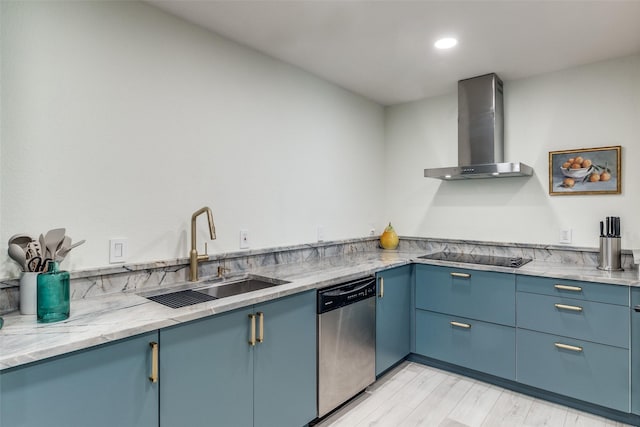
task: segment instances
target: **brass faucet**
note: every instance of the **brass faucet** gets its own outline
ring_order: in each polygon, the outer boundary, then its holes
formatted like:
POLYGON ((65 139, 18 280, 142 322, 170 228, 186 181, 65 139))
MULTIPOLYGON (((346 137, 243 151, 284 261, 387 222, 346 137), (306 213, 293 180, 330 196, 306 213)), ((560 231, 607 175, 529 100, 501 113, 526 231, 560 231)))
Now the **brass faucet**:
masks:
POLYGON ((206 249, 206 242, 205 245, 205 255, 198 255, 196 247, 196 218, 201 214, 206 212, 207 214, 209 228, 211 240, 216 239, 215 227, 214 225, 212 212, 209 207, 204 207, 194 212, 191 218, 191 239, 190 262, 190 270, 189 281, 198 281, 198 263, 201 261, 208 260, 208 255, 206 249))

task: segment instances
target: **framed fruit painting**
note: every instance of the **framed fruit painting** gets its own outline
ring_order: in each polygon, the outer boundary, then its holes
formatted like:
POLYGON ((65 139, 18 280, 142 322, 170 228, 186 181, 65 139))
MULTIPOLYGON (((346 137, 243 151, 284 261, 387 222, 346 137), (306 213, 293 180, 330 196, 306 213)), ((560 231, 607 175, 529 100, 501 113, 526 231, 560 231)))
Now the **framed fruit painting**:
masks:
POLYGON ((621 146, 606 147, 555 151, 549 152, 549 195, 581 195, 604 194, 621 194, 621 146))

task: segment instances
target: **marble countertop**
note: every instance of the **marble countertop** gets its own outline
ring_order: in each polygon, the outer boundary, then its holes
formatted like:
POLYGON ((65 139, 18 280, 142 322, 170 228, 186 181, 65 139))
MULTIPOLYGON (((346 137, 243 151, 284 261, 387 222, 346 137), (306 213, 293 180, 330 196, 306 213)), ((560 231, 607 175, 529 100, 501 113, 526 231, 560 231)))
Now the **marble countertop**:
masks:
POLYGON ((308 290, 321 288, 389 268, 414 262, 419 263, 471 269, 551 277, 640 287, 637 271, 611 272, 600 271, 594 267, 533 261, 518 269, 418 259, 424 252, 419 253, 390 251, 376 251, 338 257, 331 257, 299 263, 274 265, 255 269, 247 273, 285 280, 291 283, 248 293, 181 308, 173 309, 149 300, 135 293, 119 293, 71 301, 71 316, 66 321, 48 324, 37 324, 35 315, 20 315, 17 311, 4 316, 5 325, 0 331, 0 370, 17 366, 147 332, 308 290))

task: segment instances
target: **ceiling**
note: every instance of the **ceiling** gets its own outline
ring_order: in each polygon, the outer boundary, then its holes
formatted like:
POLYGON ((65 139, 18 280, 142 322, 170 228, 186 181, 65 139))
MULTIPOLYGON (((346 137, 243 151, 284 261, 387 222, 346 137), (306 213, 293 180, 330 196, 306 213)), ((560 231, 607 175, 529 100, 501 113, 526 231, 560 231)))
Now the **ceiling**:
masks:
POLYGON ((260 1, 242 0, 146 0, 151 4, 237 42, 294 65, 383 105, 391 105, 456 91, 456 81, 493 71, 507 81, 640 52, 640 0, 626 1, 601 0, 533 1, 417 1, 384 0, 378 1, 318 0, 260 1), (459 38, 459 46, 447 51, 437 51, 433 46, 434 41, 445 34, 459 38))

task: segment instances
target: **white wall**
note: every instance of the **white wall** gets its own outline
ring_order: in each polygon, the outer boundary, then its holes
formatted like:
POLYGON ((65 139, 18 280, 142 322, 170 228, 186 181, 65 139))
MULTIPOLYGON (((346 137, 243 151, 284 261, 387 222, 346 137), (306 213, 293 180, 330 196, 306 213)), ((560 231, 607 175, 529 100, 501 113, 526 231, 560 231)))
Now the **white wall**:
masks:
MULTIPOLYGON (((573 246, 597 246, 598 221, 608 214, 623 217, 623 248, 640 247, 639 201, 636 187, 640 174, 634 163, 640 156, 640 56, 609 61, 518 81, 505 81, 506 160, 519 160, 535 167, 535 176, 529 179, 484 180, 465 182, 444 182, 422 178, 423 168, 453 165, 457 162, 457 94, 390 107, 386 109, 294 68, 221 38, 139 2, 1 2, 0 243, 16 232, 37 234, 62 225, 75 240, 86 238, 88 243, 74 251, 62 267, 73 270, 108 265, 108 238, 128 237, 130 249, 129 263, 187 257, 190 213, 207 204, 213 209, 219 239, 210 243, 210 253, 238 250, 239 228, 249 228, 252 248, 314 242, 316 225, 323 224, 327 240, 364 236, 372 225, 379 231, 389 219, 401 235, 555 244, 563 227, 574 229, 573 246), (608 145, 623 145, 623 194, 600 196, 548 196, 548 151, 608 145)), ((17 276, 18 270, 3 252, 0 258, 0 278, 17 276)), ((203 218, 198 222, 200 250, 206 235, 203 218)))
POLYGON ((557 244, 561 228, 573 228, 573 246, 598 247, 598 222, 606 216, 620 216, 622 223, 622 245, 624 249, 640 247, 640 200, 638 186, 640 171, 636 164, 640 156, 640 56, 636 55, 516 81, 505 81, 505 161, 522 161, 534 168, 534 176, 530 178, 479 180, 448 182, 423 178, 423 168, 457 165, 457 93, 390 107, 386 110, 386 155, 388 214, 400 234, 421 236, 526 243, 557 244), (550 196, 548 186, 548 152, 553 150, 622 145, 622 195, 550 196))
MULTIPOLYGON (((17 232, 37 234, 62 225, 75 240, 88 239, 86 244, 73 251, 63 267, 71 270, 108 265, 108 239, 115 237, 129 238, 129 263, 187 257, 190 215, 206 204, 213 209, 218 238, 209 245, 210 254, 239 249, 239 229, 249 228, 252 249, 316 241, 316 224, 324 225, 326 240, 365 236, 372 224, 380 229, 385 220, 378 203, 384 180, 378 170, 384 152, 384 108, 285 64, 211 34, 141 2, 2 2, 2 94, 0 242, 17 232)), ((3 252, 0 258, 0 278, 17 276, 18 270, 3 252)), ((199 220, 200 252, 207 237, 204 217, 199 220)))

